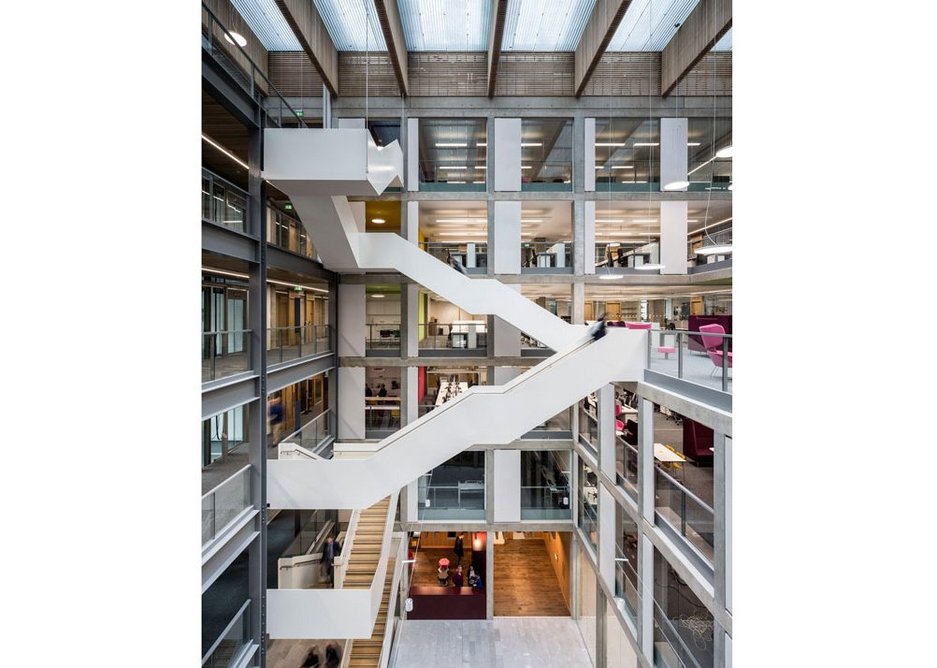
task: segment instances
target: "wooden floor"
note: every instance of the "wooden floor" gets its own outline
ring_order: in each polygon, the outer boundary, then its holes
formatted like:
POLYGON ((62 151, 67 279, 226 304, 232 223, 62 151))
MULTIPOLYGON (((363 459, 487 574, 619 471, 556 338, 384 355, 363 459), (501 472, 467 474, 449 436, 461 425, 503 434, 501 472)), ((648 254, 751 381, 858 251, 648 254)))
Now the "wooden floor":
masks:
POLYGON ((569 616, 570 612, 565 601, 558 581, 542 538, 533 538, 530 533, 526 539, 513 539, 510 532, 506 532, 504 545, 494 545, 494 616, 569 616))

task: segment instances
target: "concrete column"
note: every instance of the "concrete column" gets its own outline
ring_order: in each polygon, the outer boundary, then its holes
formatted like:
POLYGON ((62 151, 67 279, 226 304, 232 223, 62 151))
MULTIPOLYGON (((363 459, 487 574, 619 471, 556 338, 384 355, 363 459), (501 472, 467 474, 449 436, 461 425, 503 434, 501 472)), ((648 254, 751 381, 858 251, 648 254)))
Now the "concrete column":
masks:
POLYGON ((615 418, 614 410, 615 406, 615 392, 613 384, 605 384, 596 391, 598 429, 598 457, 599 469, 611 479, 615 480, 616 474, 615 461, 616 449, 614 424, 615 418))
POLYGON ((654 511, 655 503, 653 443, 654 439, 653 426, 653 402, 642 397, 639 399, 638 412, 638 496, 639 513, 649 524, 654 525, 654 511))
MULTIPOLYGON (((579 589, 582 585, 582 574, 579 570, 579 540, 578 535, 574 529, 572 533, 573 537, 569 542, 569 608, 570 616, 574 619, 578 619, 582 616, 582 612, 579 608, 579 589)), ((579 467, 577 458, 575 453, 573 453, 573 459, 577 462, 576 467, 577 472, 579 467)), ((575 524, 577 518, 573 517, 573 523, 575 524)), ((579 485, 572 485, 574 490, 579 485)), ((577 508, 576 504, 573 504, 573 508, 577 508)), ((575 479, 578 480, 578 473, 575 479)))
POLYGON ((401 203, 401 236, 412 243, 419 244, 419 201, 405 201, 401 203))
MULTIPOLYGON (((494 118, 494 191, 511 192, 521 191, 521 118, 494 118)), ((489 153, 492 148, 489 137, 489 153)))
POLYGON ((407 129, 406 138, 405 156, 406 162, 406 188, 408 192, 414 192, 419 190, 419 118, 408 118, 406 124, 407 129))
POLYGON ((323 129, 328 129, 332 127, 332 113, 331 94, 327 86, 323 82, 322 87, 322 99, 323 121, 323 129))
POLYGON ((573 203, 572 220, 573 224, 572 233, 573 251, 572 249, 573 272, 576 275, 582 275, 585 271, 586 262, 584 253, 585 249, 585 202, 580 199, 576 199, 573 203))
POLYGON ((607 623, 606 619, 607 611, 607 598, 603 589, 599 585, 596 588, 596 623, 595 668, 606 668, 608 664, 608 644, 607 623))
POLYGON ((598 500, 598 536, 597 555, 598 575, 611 592, 615 590, 615 562, 617 538, 616 523, 616 501, 604 484, 600 484, 598 500))
POLYGON ((492 481, 494 489, 494 497, 493 522, 521 522, 520 510, 521 496, 521 450, 495 450, 493 460, 494 468, 492 481))
POLYGON ((596 205, 595 201, 590 200, 582 202, 584 206, 583 217, 583 235, 582 242, 583 274, 595 274, 595 248, 596 226, 596 205))
POLYGON ((484 577, 484 582, 486 593, 486 619, 491 620, 494 616, 494 541, 495 533, 489 530, 486 534, 486 564, 487 572, 484 577))
POLYGON ((688 118, 660 118, 661 137, 660 156, 660 187, 662 191, 687 191, 688 149, 687 145, 688 131, 688 118))
POLYGON ((493 450, 486 450, 484 454, 485 478, 485 500, 486 522, 490 524, 495 521, 494 515, 496 488, 495 483, 495 459, 493 450))
POLYGON ((661 264, 664 265, 661 274, 687 274, 688 201, 660 201, 661 234, 659 255, 661 264))
POLYGON ((654 546, 648 536, 643 531, 639 533, 638 578, 638 586, 640 597, 637 624, 638 640, 641 650, 649 665, 653 666, 653 605, 654 589, 653 585, 654 571, 654 546))
POLYGON ((585 284, 580 282, 572 284, 571 305, 571 324, 584 324, 585 284))
POLYGON ((521 201, 494 201, 493 206, 493 222, 489 224, 488 236, 489 240, 488 261, 495 274, 519 274, 521 265, 521 201))
POLYGON ((595 173, 596 151, 595 143, 596 129, 596 118, 584 118, 584 125, 583 139, 584 155, 583 173, 584 181, 584 191, 593 193, 596 189, 595 173))
MULTIPOLYGON (((365 284, 342 284, 338 285, 338 345, 337 350, 339 357, 347 356, 360 357, 365 356, 365 284)), ((364 399, 365 369, 361 367, 339 367, 338 372, 338 440, 365 439, 365 403, 364 399)))
POLYGON ((418 512, 418 481, 413 481, 403 488, 401 495, 402 502, 401 509, 401 522, 417 522, 419 517, 418 512))
POLYGON ((732 518, 732 438, 720 432, 714 432, 714 513, 715 517, 714 536, 715 553, 714 558, 714 569, 715 573, 714 592, 715 602, 732 613, 732 562, 731 558, 732 518))

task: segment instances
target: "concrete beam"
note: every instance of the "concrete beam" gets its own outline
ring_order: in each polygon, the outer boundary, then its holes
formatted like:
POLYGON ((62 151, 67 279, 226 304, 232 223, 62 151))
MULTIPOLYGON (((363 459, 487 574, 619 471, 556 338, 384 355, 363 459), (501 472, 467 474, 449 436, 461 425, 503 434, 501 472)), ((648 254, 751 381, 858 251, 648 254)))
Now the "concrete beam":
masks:
POLYGON ((388 48, 388 52, 397 80, 401 96, 408 96, 408 59, 407 48, 396 0, 375 0, 375 5, 384 38, 388 48))
POLYGON ((313 3, 307 0, 275 0, 278 6, 297 39, 320 75, 325 85, 334 96, 338 94, 338 53, 323 21, 313 3))
POLYGON ((699 61, 722 37, 732 26, 732 0, 701 0, 694 9, 662 52, 661 59, 661 85, 662 97, 666 97, 699 61))
POLYGON ((492 0, 491 23, 489 32, 488 61, 487 68, 488 98, 494 98, 496 79, 501 50, 508 0, 492 0))
POLYGON ((594 8, 575 52, 574 77, 575 97, 582 95, 590 78, 618 27, 627 9, 630 5, 630 0, 597 0, 594 8))

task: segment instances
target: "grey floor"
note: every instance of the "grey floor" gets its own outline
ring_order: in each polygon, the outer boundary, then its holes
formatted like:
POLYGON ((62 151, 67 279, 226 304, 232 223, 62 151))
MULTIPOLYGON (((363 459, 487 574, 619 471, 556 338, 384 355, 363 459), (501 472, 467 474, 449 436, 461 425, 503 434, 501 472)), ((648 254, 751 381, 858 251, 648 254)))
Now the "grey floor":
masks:
MULTIPOLYGON (((716 368, 709 356, 696 351, 689 351, 684 343, 682 354, 683 362, 682 375, 678 375, 678 352, 668 354, 666 360, 664 354, 660 353, 656 345, 652 349, 649 369, 657 372, 676 377, 708 387, 722 391, 722 370, 716 368)), ((732 378, 733 372, 731 367, 728 372, 727 392, 732 393, 732 378)))
POLYGON ((404 621, 401 627, 395 668, 436 668, 443 665, 449 668, 589 668, 593 665, 574 620, 568 617, 498 617, 491 621, 404 621))

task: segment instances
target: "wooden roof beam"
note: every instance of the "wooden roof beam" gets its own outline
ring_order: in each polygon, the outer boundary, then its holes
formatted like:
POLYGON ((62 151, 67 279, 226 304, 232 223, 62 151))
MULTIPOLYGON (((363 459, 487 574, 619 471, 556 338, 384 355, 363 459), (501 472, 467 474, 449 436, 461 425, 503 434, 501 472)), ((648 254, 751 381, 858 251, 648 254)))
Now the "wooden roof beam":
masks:
POLYGON ((336 96, 338 92, 338 53, 325 25, 311 0, 276 0, 276 4, 281 11, 297 39, 315 67, 330 92, 336 96))
POLYGON ((579 97, 583 94, 591 76, 605 52, 621 21, 630 4, 630 0, 597 0, 575 52, 574 82, 575 96, 579 97))
POLYGON ((401 96, 408 96, 408 52, 400 18, 399 10, 396 0, 375 0, 375 5, 384 37, 387 45, 389 57, 395 73, 401 96))
POLYGON ((661 85, 662 97, 666 97, 724 35, 732 26, 732 0, 701 0, 696 6, 664 49, 661 56, 661 85))
POLYGON ((487 63, 488 98, 493 98, 495 93, 496 79, 501 50, 508 0, 491 0, 492 2, 487 63))

